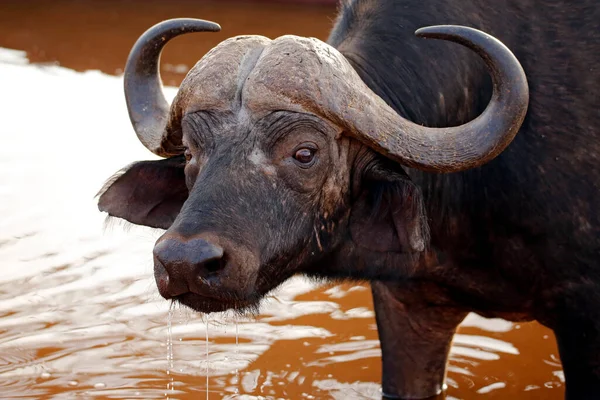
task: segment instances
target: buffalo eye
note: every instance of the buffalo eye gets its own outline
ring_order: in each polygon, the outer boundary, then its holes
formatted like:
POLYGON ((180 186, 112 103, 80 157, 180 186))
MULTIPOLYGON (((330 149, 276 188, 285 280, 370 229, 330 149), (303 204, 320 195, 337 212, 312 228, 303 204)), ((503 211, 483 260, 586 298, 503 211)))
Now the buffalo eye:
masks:
POLYGON ((312 165, 316 154, 316 149, 312 147, 302 147, 296 150, 293 157, 297 162, 301 166, 306 167, 312 165))

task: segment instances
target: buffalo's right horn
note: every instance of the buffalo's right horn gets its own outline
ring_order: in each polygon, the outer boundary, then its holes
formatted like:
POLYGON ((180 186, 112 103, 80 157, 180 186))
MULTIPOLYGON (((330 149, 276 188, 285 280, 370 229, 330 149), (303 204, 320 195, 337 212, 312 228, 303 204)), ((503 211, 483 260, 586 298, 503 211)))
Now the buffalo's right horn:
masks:
POLYGON ((166 128, 169 112, 169 105, 164 96, 159 68, 159 64, 161 52, 166 43, 173 38, 182 34, 193 32, 217 32, 221 29, 219 25, 213 22, 203 20, 182 18, 163 21, 155 25, 146 31, 136 42, 129 55, 125 69, 124 78, 124 87, 129 116, 137 136, 144 146, 154 153, 160 156, 167 156, 180 153, 179 149, 173 149, 169 142, 163 140, 163 134, 166 128))

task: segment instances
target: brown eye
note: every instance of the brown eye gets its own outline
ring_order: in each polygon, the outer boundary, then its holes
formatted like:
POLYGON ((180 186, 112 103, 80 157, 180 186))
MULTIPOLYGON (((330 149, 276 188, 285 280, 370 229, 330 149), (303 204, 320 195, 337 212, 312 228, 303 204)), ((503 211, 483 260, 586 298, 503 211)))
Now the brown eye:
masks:
POLYGON ((301 148, 296 151, 294 155, 294 159, 303 164, 309 164, 313 161, 316 151, 316 150, 308 148, 301 148))
POLYGON ((187 163, 188 162, 191 160, 192 156, 192 155, 189 149, 187 147, 184 152, 184 156, 187 163))

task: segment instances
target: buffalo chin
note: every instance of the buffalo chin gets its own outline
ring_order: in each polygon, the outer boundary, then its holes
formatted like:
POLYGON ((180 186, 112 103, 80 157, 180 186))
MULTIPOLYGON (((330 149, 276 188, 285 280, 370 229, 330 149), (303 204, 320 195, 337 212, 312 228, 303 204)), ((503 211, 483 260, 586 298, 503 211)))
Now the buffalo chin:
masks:
POLYGON ((258 296, 248 299, 219 299, 212 297, 203 296, 189 292, 175 297, 173 300, 195 311, 205 313, 223 312, 229 310, 241 313, 257 313, 259 305, 260 299, 258 296))

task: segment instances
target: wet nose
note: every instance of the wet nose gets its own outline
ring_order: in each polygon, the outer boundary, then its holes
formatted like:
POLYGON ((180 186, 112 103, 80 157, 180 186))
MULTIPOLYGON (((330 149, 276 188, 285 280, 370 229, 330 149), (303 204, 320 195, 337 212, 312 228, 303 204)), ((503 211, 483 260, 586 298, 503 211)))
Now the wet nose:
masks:
POLYGON ((153 251, 154 257, 154 273, 159 292, 164 298, 169 299, 188 292, 198 293, 200 287, 208 283, 223 268, 224 252, 222 248, 201 238, 194 238, 187 240, 167 236, 163 236, 156 244, 153 251))

